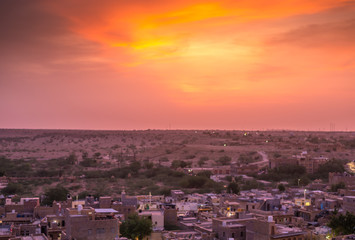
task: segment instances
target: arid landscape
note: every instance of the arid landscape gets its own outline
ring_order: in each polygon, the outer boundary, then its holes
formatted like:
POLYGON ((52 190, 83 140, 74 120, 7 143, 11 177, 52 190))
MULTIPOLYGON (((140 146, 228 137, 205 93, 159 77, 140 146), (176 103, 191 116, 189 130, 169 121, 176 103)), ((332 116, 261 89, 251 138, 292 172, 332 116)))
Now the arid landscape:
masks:
MULTIPOLYGON (((21 189, 20 195, 41 195, 47 188, 59 185, 67 188, 73 196, 91 194, 98 196, 108 194, 120 194, 124 188, 129 194, 163 194, 175 188, 180 188, 190 191, 208 192, 212 190, 218 192, 223 190, 223 182, 217 182, 208 180, 198 187, 184 182, 188 177, 184 168, 206 168, 206 170, 228 166, 233 163, 239 163, 240 172, 249 165, 267 163, 260 167, 260 171, 248 174, 253 179, 243 183, 245 188, 252 187, 256 180, 261 181, 267 174, 266 169, 284 162, 298 164, 294 157, 302 152, 307 151, 308 155, 315 157, 324 157, 341 161, 345 164, 355 159, 355 132, 311 132, 289 131, 258 131, 188 130, 103 131, 67 130, 21 130, 1 129, 0 134, 0 154, 2 161, 1 172, 12 182, 16 182, 21 189)), ((318 177, 303 174, 302 177, 310 179, 318 177)), ((284 179, 294 185, 294 178, 284 179)), ((277 183, 271 178, 265 177, 265 180, 277 183)))

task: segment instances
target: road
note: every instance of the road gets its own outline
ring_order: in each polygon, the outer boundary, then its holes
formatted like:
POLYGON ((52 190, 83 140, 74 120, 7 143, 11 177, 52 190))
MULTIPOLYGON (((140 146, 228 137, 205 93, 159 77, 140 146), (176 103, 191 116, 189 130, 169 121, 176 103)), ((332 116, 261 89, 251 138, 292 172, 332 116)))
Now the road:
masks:
POLYGON ((250 163, 253 165, 258 165, 259 167, 259 169, 265 167, 269 166, 269 161, 268 157, 266 153, 262 151, 257 151, 259 155, 263 156, 262 157, 262 161, 257 161, 259 162, 250 163))

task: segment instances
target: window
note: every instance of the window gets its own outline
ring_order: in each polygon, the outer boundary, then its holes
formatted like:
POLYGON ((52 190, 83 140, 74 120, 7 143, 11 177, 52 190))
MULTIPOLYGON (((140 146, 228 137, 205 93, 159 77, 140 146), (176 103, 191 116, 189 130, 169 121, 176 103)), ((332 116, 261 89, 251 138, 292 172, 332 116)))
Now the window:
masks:
POLYGON ((92 229, 88 229, 88 235, 92 235, 92 229))
POLYGON ((104 234, 105 233, 105 229, 103 228, 97 228, 96 231, 97 234, 104 234))
POLYGON ((225 232, 223 232, 223 237, 225 237, 225 232))
POLYGON ((244 232, 242 231, 240 234, 241 238, 242 237, 244 236, 244 232))

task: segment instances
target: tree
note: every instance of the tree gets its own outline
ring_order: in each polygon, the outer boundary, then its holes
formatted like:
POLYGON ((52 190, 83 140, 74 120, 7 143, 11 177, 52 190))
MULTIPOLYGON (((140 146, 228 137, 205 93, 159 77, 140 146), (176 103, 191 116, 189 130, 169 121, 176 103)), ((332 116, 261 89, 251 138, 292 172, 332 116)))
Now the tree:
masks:
POLYGON ((73 165, 77 162, 77 158, 75 152, 74 152, 70 154, 66 160, 66 163, 72 165, 73 165))
POLYGON ((286 189, 284 185, 283 184, 279 184, 278 187, 278 188, 280 192, 284 192, 286 189))
POLYGON ((206 171, 202 171, 198 173, 197 172, 197 176, 202 176, 203 177, 210 178, 210 177, 212 174, 212 172, 207 170, 206 171))
POLYGON ((19 194, 23 192, 23 186, 21 184, 17 183, 10 182, 6 187, 1 190, 1 193, 7 196, 8 195, 10 195, 19 194))
POLYGON ((152 169, 154 166, 154 164, 148 161, 145 161, 144 164, 144 168, 147 169, 152 169))
POLYGON ((181 182, 180 181, 180 186, 186 188, 200 188, 204 187, 204 185, 209 181, 213 181, 205 177, 199 176, 185 176, 181 182))
POLYGON ((175 169, 180 168, 184 168, 190 166, 191 166, 191 162, 186 162, 182 160, 174 160, 171 165, 171 168, 175 169))
POLYGON ((134 174, 137 174, 138 172, 141 168, 141 163, 137 161, 133 161, 129 166, 130 171, 134 174))
POLYGON ((329 175, 329 172, 344 172, 345 170, 344 166, 345 162, 345 161, 334 159, 333 159, 319 166, 319 167, 317 172, 318 176, 316 176, 325 179, 327 179, 329 175))
POLYGON ((44 195, 46 196, 42 202, 45 205, 52 205, 53 201, 65 201, 69 192, 67 189, 61 186, 56 186, 58 187, 51 188, 46 191, 44 195))
POLYGON ((230 193, 239 194, 240 188, 239 190, 239 186, 236 182, 233 182, 229 183, 229 184, 227 188, 227 192, 230 193))
POLYGON ((355 215, 352 214, 348 212, 344 215, 341 214, 337 216, 336 215, 332 216, 332 217, 329 223, 328 222, 328 227, 332 228, 332 230, 335 234, 336 235, 341 235, 354 234, 355 232, 355 215))
POLYGON ((346 187, 345 183, 343 182, 341 182, 337 184, 333 184, 331 187, 331 192, 337 192, 339 188, 340 189, 345 189, 346 187))
POLYGON ((128 216, 127 220, 124 221, 120 226, 120 232, 123 237, 128 237, 126 238, 134 239, 139 238, 137 239, 141 240, 146 236, 150 235, 152 231, 152 221, 146 218, 139 216, 135 213, 133 214, 128 216))

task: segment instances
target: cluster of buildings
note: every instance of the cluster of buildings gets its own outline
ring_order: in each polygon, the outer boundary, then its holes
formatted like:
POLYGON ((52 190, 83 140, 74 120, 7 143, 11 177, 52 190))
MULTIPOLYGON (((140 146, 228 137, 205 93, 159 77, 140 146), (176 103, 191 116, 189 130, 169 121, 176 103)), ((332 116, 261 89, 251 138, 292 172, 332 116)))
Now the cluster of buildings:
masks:
MULTIPOLYGON (((343 213, 350 212, 355 215, 355 190, 337 193, 331 193, 314 188, 287 188, 285 193, 271 187, 267 190, 257 190, 243 191, 238 195, 225 193, 219 194, 186 194, 180 190, 172 190, 170 196, 159 195, 155 196, 149 195, 127 196, 124 191, 117 199, 107 196, 96 199, 91 195, 82 200, 73 200, 69 195, 66 201, 54 202, 52 206, 40 206, 40 198, 21 198, 20 202, 14 202, 8 197, 0 208, 1 219, 0 224, 0 240, 46 240, 51 239, 56 240, 127 239, 120 236, 119 226, 130 214, 135 213, 152 221, 153 234, 144 239, 154 239, 173 240, 177 239, 238 240, 293 240, 316 239, 329 239, 331 235, 331 229, 327 227, 332 211, 343 213)), ((334 182, 342 180, 352 181, 353 176, 336 173, 331 173, 330 181, 334 182)))
MULTIPOLYGON (((246 240, 252 239, 261 240, 273 239, 292 240, 315 239, 330 239, 332 237, 331 229, 327 226, 333 211, 344 213, 349 212, 355 215, 355 191, 350 191, 348 196, 344 196, 319 190, 314 190, 302 188, 288 188, 286 192, 279 192, 279 190, 270 188, 269 190, 257 190, 243 191, 238 195, 223 193, 225 194, 184 194, 180 190, 172 191, 172 196, 165 199, 170 200, 177 210, 178 219, 177 224, 178 230, 167 231, 162 233, 162 239, 206 239, 210 240, 215 239, 227 240, 231 239, 246 240)), ((338 237, 340 239, 353 239, 355 235, 338 237)))

